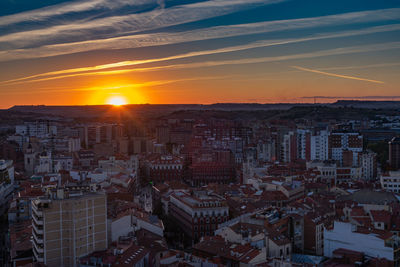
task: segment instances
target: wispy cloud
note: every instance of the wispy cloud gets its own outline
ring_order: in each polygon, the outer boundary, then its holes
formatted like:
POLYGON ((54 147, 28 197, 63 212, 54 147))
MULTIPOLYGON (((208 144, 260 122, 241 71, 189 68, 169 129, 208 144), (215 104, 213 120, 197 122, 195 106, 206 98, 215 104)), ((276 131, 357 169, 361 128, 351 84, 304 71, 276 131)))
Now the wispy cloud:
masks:
MULTIPOLYGON (((385 43, 369 45, 356 46, 324 50, 312 52, 278 56, 254 58, 248 58, 229 60, 210 61, 178 64, 173 64, 160 66, 125 69, 120 70, 98 71, 92 72, 65 74, 73 70, 58 71, 57 74, 63 74, 58 76, 35 79, 31 79, 39 76, 33 77, 31 76, 14 80, 1 82, 0 85, 20 84, 30 82, 39 82, 65 78, 84 76, 115 75, 133 72, 140 72, 160 70, 171 69, 184 69, 193 68, 212 67, 226 65, 251 64, 284 61, 311 58, 357 53, 361 53, 394 49, 400 49, 400 42, 392 42, 390 43, 385 43)), ((357 80, 361 79, 372 82, 383 83, 383 82, 354 77, 342 75, 338 75, 337 77, 353 79, 357 80)), ((324 74, 332 76, 336 74, 323 72, 319 74, 324 74)), ((303 67, 301 70, 305 71, 307 69, 303 67)), ((105 67, 101 65, 100 69, 105 67)), ((301 67, 295 67, 300 70, 301 67)), ((138 65, 143 63, 137 63, 138 65)))
MULTIPOLYGON (((113 86, 99 86, 87 87, 75 88, 67 87, 53 88, 55 87, 47 88, 42 88, 34 91, 33 93, 43 93, 62 92, 85 91, 102 91, 100 90, 109 91, 116 91, 121 92, 121 90, 129 90, 133 88, 144 88, 149 87, 153 88, 153 87, 165 85, 175 83, 191 81, 198 81, 215 80, 228 79, 236 77, 238 75, 222 75, 218 76, 205 76, 188 78, 176 79, 156 80, 134 83, 129 83, 121 85, 113 86)), ((27 94, 26 89, 21 90, 5 91, 0 91, 0 94, 27 94)))
POLYGON ((106 38, 118 34, 119 36, 141 32, 147 30, 152 30, 186 23, 224 15, 248 8, 264 5, 282 2, 287 0, 212 0, 202 2, 176 6, 164 9, 161 13, 157 10, 153 10, 146 12, 100 18, 90 20, 86 22, 77 21, 79 22, 72 21, 50 27, 18 32, 0 36, 0 46, 21 48, 26 47, 33 47, 44 44, 58 43, 73 40, 89 40, 93 38, 106 38))
POLYGON ((296 69, 308 72, 310 72, 325 75, 334 77, 347 79, 363 81, 382 84, 385 82, 381 81, 375 80, 358 77, 345 75, 338 74, 327 72, 317 70, 313 69, 306 68, 298 66, 290 66, 296 69))
MULTIPOLYGON (((244 35, 289 30, 336 25, 354 24, 364 22, 371 22, 385 20, 400 20, 400 9, 394 8, 381 10, 356 12, 318 17, 286 20, 269 21, 263 22, 236 25, 220 26, 175 33, 162 32, 146 34, 131 34, 127 36, 112 37, 103 39, 97 39, 54 44, 35 46, 30 42, 36 38, 43 38, 45 43, 47 34, 43 35, 48 29, 40 30, 33 34, 32 38, 27 38, 26 32, 14 34, 14 41, 7 35, 0 37, 0 45, 2 39, 5 46, 13 49, 6 49, 0 53, 0 61, 4 61, 17 59, 43 57, 74 53, 102 49, 120 49, 155 46, 219 38, 223 38, 244 35), (31 48, 17 48, 21 46, 29 45, 31 48)), ((399 30, 399 24, 374 27, 362 30, 355 34, 364 34, 387 31, 394 31, 399 30)), ((60 33, 57 31, 51 31, 50 39, 54 41, 60 33)), ((168 26, 170 22, 165 23, 162 19, 156 23, 159 27, 168 26)), ((177 18, 174 22, 179 23, 178 21, 184 22, 185 18, 177 18)), ((135 29, 145 22, 142 22, 132 27, 135 29)), ((91 33, 85 30, 84 34, 91 37, 91 33)), ((71 29, 70 25, 64 25, 67 30, 71 29)), ((118 23, 115 23, 114 27, 118 27, 118 23)), ((117 28, 118 32, 122 32, 120 28, 117 28)))
POLYGON ((253 42, 248 44, 235 46, 226 47, 218 49, 211 50, 195 51, 187 53, 161 58, 117 62, 106 64, 87 67, 75 68, 62 70, 43 73, 6 81, 0 82, 0 84, 21 81, 41 77, 73 73, 82 72, 101 70, 113 68, 126 67, 143 64, 150 63, 160 62, 178 59, 222 53, 234 52, 251 49, 295 43, 309 41, 332 38, 351 36, 396 30, 400 30, 400 24, 396 24, 391 26, 379 27, 373 27, 361 30, 347 31, 337 33, 313 35, 309 37, 277 40, 268 40, 253 42))
POLYGON ((32 22, 35 21, 42 21, 46 20, 53 19, 57 17, 63 16, 69 13, 75 13, 82 12, 91 11, 99 9, 106 9, 110 10, 117 9, 128 6, 139 6, 154 3, 156 3, 155 0, 90 0, 82 1, 78 0, 76 1, 68 2, 60 4, 42 8, 6 16, 0 17, 0 26, 10 26, 11 24, 15 24, 28 21, 32 22))

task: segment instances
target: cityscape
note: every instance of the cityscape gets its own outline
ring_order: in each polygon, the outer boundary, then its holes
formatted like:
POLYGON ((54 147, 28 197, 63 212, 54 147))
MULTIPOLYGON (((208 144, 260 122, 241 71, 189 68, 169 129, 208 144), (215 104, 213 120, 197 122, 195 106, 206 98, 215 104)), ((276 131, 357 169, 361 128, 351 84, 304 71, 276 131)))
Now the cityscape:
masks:
POLYGON ((400 267, 400 1, 351 0, 347 1, 285 0, 1 0, 0 6, 0 267, 223 267, 400 267))

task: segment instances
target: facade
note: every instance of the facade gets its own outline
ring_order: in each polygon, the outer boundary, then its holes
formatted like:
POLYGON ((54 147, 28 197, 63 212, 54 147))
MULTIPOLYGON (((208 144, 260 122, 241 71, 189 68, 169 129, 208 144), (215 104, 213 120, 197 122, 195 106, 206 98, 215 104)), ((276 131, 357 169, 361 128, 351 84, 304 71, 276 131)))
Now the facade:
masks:
POLYGON ((165 182, 173 180, 181 180, 183 177, 183 165, 184 161, 182 157, 173 155, 151 154, 145 158, 142 168, 143 172, 142 172, 149 181, 161 182, 165 182))
POLYGON ((311 160, 319 160, 324 161, 329 159, 329 132, 327 131, 321 131, 316 135, 312 135, 311 138, 311 156, 310 154, 311 160))
POLYGON ((281 153, 280 157, 282 162, 288 163, 293 162, 296 160, 297 156, 297 137, 295 132, 289 132, 283 136, 283 138, 281 146, 281 153))
POLYGON ((16 134, 18 134, 24 136, 37 137, 41 138, 51 136, 53 136, 57 134, 57 126, 53 125, 52 124, 51 126, 49 122, 42 122, 38 121, 36 122, 32 122, 26 123, 23 125, 17 125, 16 128, 16 134))
POLYGON ((400 171, 390 171, 387 173, 385 173, 381 175, 380 180, 382 188, 388 191, 390 191, 396 193, 400 193, 400 171))
POLYGON ((366 151, 359 154, 359 166, 361 167, 362 173, 362 179, 367 180, 374 180, 377 176, 377 161, 376 157, 377 155, 371 151, 366 151))
POLYGON ((102 193, 92 192, 81 193, 83 192, 64 191, 64 189, 58 189, 54 192, 52 192, 46 197, 38 198, 32 201, 32 220, 33 250, 34 256, 37 262, 41 262, 47 266, 76 266, 77 260, 82 257, 94 251, 103 250, 107 249, 107 214, 106 195, 102 193))
POLYGON ((296 145, 297 143, 297 157, 298 159, 302 159, 308 161, 311 159, 311 133, 309 130, 299 129, 298 129, 296 133, 297 135, 297 140, 296 145))
POLYGON ((317 214, 319 213, 310 212, 304 216, 304 249, 306 253, 310 253, 316 255, 323 255, 324 251, 324 230, 330 222, 329 216, 317 214))
POLYGON ((389 143, 389 163, 392 169, 396 170, 400 169, 400 137, 394 137, 389 143))
POLYGON ((179 192, 175 192, 170 196, 169 209, 169 214, 178 224, 183 231, 190 237, 197 241, 200 237, 213 235, 215 230, 218 228, 218 225, 228 220, 229 213, 229 209, 224 198, 217 195, 210 195, 203 191, 198 191, 191 194, 180 191, 179 192))
POLYGON ((0 214, 3 214, 4 209, 7 202, 9 200, 12 198, 12 194, 14 187, 14 170, 13 161, 11 160, 0 160, 0 208, 1 206, 0 214))
POLYGON ((344 165, 343 164, 352 166, 357 165, 358 161, 358 154, 363 151, 363 137, 359 133, 351 132, 332 132, 329 136, 329 157, 332 159, 337 161, 340 165, 344 165), (343 160, 347 157, 346 153, 351 155, 348 160, 343 160))

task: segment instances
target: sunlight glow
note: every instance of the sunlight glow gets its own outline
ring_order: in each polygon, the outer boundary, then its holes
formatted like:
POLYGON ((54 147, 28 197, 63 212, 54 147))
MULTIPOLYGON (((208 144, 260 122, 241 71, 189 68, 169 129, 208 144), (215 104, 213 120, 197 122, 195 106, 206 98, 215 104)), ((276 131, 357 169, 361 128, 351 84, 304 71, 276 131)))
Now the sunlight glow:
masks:
POLYGON ((112 96, 114 97, 110 97, 107 101, 107 104, 115 106, 119 106, 127 104, 127 102, 125 98, 120 96, 112 96))

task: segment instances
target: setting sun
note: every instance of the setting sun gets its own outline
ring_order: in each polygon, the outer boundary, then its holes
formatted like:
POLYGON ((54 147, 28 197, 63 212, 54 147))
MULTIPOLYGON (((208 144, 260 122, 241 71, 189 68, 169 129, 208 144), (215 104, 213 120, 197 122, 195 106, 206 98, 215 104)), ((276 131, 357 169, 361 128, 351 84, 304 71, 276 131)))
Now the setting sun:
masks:
POLYGON ((119 106, 127 104, 127 102, 125 98, 120 96, 115 96, 110 98, 109 98, 107 102, 107 104, 113 105, 115 106, 119 106))

